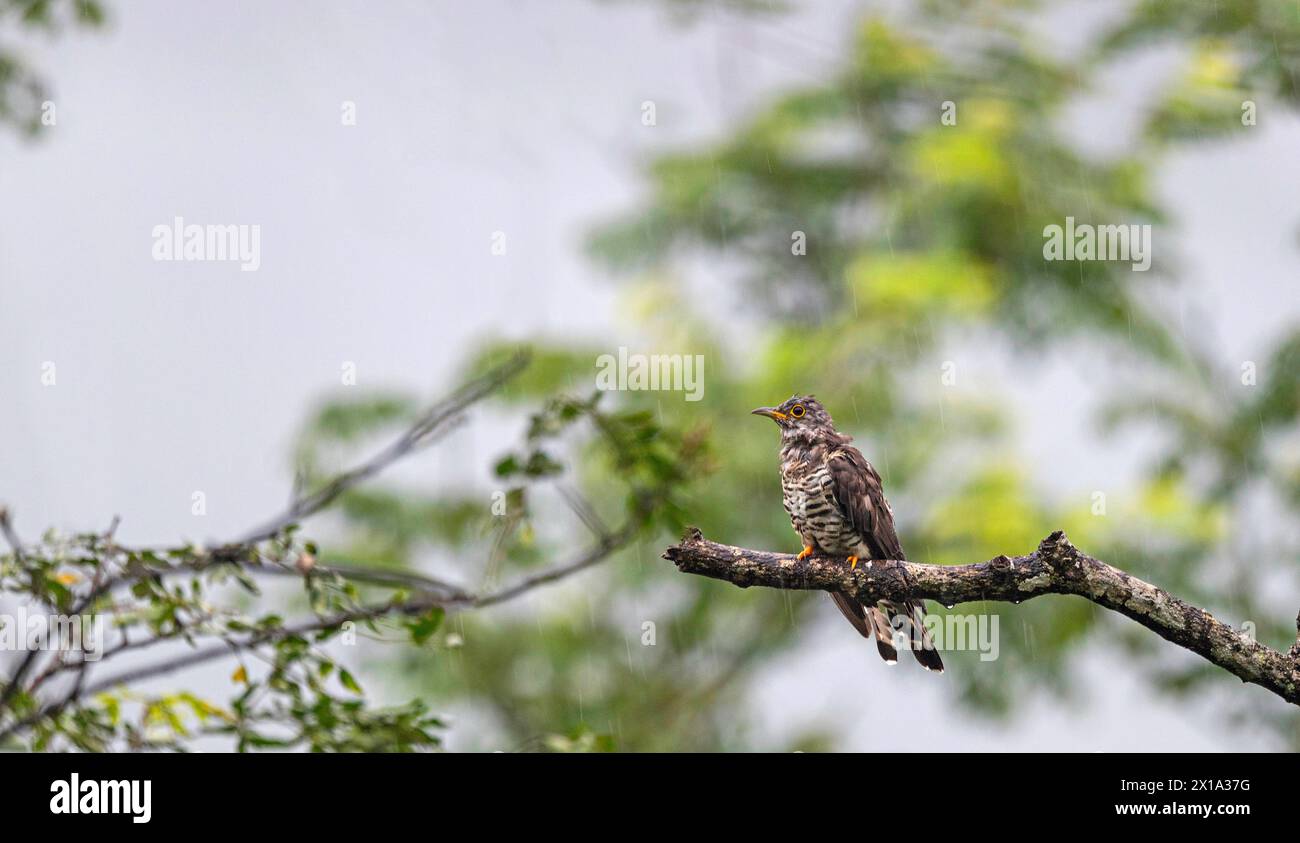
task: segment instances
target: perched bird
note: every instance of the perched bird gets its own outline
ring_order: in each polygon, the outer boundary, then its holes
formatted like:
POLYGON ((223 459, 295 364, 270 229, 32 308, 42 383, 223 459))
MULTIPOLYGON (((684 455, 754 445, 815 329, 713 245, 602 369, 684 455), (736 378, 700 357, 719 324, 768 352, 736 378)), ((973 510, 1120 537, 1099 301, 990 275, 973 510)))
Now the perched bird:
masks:
MULTIPOLYGON (((858 449, 848 444, 853 438, 838 432, 825 408, 812 396, 795 396, 776 407, 759 407, 751 413, 772 418, 781 430, 780 471, 784 506, 803 545, 800 560, 815 553, 845 557, 854 570, 861 560, 905 560, 905 556, 895 530, 892 510, 884 494, 880 476, 858 449)), ((862 636, 875 639, 882 658, 891 664, 897 662, 894 629, 906 631, 915 659, 928 670, 943 672, 943 664, 923 623, 924 604, 914 600, 902 605, 884 601, 868 607, 846 593, 832 592, 830 598, 862 636)))

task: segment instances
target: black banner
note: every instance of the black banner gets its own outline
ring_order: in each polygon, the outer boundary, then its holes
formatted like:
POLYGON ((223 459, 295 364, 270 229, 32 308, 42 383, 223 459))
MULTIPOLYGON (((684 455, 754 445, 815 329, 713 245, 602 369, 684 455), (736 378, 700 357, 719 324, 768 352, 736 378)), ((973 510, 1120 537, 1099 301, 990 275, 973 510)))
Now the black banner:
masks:
POLYGON ((1283 823, 1293 816, 1295 756, 1109 755, 939 755, 891 756, 835 755, 402 755, 326 756, 301 754, 73 755, 9 755, 0 773, 6 822, 29 821, 45 828, 134 830, 193 828, 199 818, 240 816, 260 828, 332 830, 341 822, 386 823, 388 816, 489 809, 495 822, 571 814, 620 821, 678 821, 681 813, 725 813, 732 822, 765 821, 775 812, 823 814, 832 807, 879 818, 897 816, 944 824, 981 818, 1015 824, 1041 819, 1057 829, 1105 825, 1203 829, 1219 834, 1256 821, 1283 823))

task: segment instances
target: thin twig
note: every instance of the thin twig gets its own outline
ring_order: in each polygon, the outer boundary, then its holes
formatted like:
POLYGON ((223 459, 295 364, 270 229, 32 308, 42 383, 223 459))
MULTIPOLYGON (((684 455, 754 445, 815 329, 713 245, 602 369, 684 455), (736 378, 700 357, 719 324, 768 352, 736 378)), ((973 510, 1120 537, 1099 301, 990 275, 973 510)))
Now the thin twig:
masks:
POLYGON ((598 539, 604 539, 608 537, 610 532, 591 504, 580 492, 564 483, 556 483, 555 487, 571 510, 598 539))
POLYGON ((535 588, 570 576, 602 561, 615 551, 629 543, 636 535, 636 528, 629 524, 620 530, 607 536, 586 552, 573 561, 525 578, 514 584, 492 593, 473 598, 467 604, 474 608, 480 608, 511 600, 535 588))
POLYGON ((494 368, 478 378, 468 382, 424 412, 399 438, 366 462, 336 476, 315 492, 297 496, 284 512, 235 541, 234 545, 251 545, 276 537, 289 527, 325 508, 345 492, 380 472, 395 462, 430 443, 461 420, 465 409, 489 395, 521 371, 530 359, 526 353, 519 353, 506 362, 494 368))
POLYGON ((9 545, 16 560, 21 568, 24 561, 23 546, 13 527, 9 510, 6 506, 0 505, 0 533, 9 545))

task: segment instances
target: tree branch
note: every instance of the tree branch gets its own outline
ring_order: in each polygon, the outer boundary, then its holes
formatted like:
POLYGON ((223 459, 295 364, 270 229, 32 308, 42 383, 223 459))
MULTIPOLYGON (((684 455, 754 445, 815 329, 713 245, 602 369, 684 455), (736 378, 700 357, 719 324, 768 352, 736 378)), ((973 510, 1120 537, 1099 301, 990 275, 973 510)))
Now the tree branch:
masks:
POLYGON ((1045 594, 1076 595, 1130 618, 1164 638, 1196 654, 1247 682, 1263 686, 1292 704, 1300 705, 1300 645, 1285 653, 1271 649, 1169 593, 1077 550, 1060 530, 1047 537, 1032 554, 1010 558, 1002 556, 980 564, 945 566, 902 561, 873 561, 851 570, 842 559, 813 556, 799 561, 794 556, 739 548, 708 541, 694 528, 677 544, 663 553, 680 571, 727 581, 741 587, 762 586, 783 589, 840 591, 856 595, 866 604, 881 600, 930 599, 947 606, 965 602, 986 600, 1018 603, 1045 594))
MULTIPOLYGON (((292 637, 339 628, 345 623, 370 621, 388 617, 407 617, 423 613, 438 605, 437 601, 425 598, 403 602, 361 607, 322 618, 315 618, 292 625, 274 627, 241 637, 235 636, 223 637, 220 643, 192 650, 161 661, 143 665, 86 686, 84 670, 79 674, 77 686, 63 699, 44 706, 0 730, 0 742, 21 731, 59 713, 82 696, 91 696, 122 686, 171 673, 292 637)), ((163 639, 148 639, 145 644, 156 643, 163 639)), ((79 667, 89 665, 84 662, 79 667)))
MULTIPOLYGON (((515 599, 536 588, 562 579, 599 563, 630 542, 636 535, 636 529, 629 525, 602 538, 596 545, 573 560, 491 593, 476 595, 456 590, 450 596, 425 593, 403 602, 389 602, 310 619, 289 626, 280 626, 241 638, 222 637, 220 643, 194 649, 160 662, 150 663, 86 686, 87 670, 92 664, 84 661, 53 666, 38 678, 37 685, 63 670, 78 669, 78 684, 65 698, 48 704, 0 729, 0 742, 60 712, 78 699, 135 682, 178 671, 278 641, 285 637, 336 629, 344 623, 417 615, 435 608, 451 611, 482 608, 515 599)), ((431 583, 440 588, 446 584, 413 574, 331 566, 316 566, 315 571, 327 571, 378 584, 417 588, 431 583)), ((97 665, 122 652, 182 638, 179 632, 173 635, 155 637, 119 646, 105 653, 97 665)), ((286 568, 247 566, 251 573, 280 573, 302 576, 286 568)), ((175 571, 155 571, 158 576, 175 571)), ((16 688, 17 682, 7 687, 16 688)))
POLYGON ((514 584, 495 592, 458 601, 474 608, 482 608, 514 599, 536 588, 565 578, 600 563, 616 551, 627 545, 637 534, 636 525, 629 523, 616 532, 605 535, 590 549, 572 561, 525 578, 514 584))
MULTIPOLYGON (((520 354, 466 384, 422 414, 398 439, 367 461, 326 481, 317 491, 306 493, 298 481, 287 509, 235 541, 207 549, 190 547, 149 549, 120 548, 111 542, 117 519, 102 539, 117 564, 100 563, 93 579, 72 605, 70 614, 81 615, 117 589, 176 575, 193 575, 226 565, 245 574, 301 577, 308 581, 323 575, 414 592, 412 598, 356 608, 238 637, 203 629, 199 620, 180 623, 174 630, 107 649, 98 662, 55 660, 26 688, 26 680, 41 652, 33 648, 0 691, 0 714, 8 712, 17 718, 0 728, 0 742, 59 713, 83 698, 110 688, 166 674, 277 642, 284 637, 337 628, 348 621, 415 615, 436 608, 458 612, 500 604, 594 566, 634 541, 650 508, 650 498, 641 494, 642 504, 618 530, 609 530, 582 495, 561 487, 564 499, 594 534, 597 541, 569 561, 490 592, 475 593, 418 572, 320 563, 312 550, 298 551, 287 538, 290 528, 336 501, 342 494, 434 440, 462 418, 465 410, 509 381, 527 364, 527 354, 520 354), (88 672, 118 654, 185 637, 195 649, 91 683, 88 672), (76 670, 76 683, 69 693, 53 701, 37 699, 35 691, 51 677, 76 670), (34 709, 18 717, 11 703, 20 689, 33 696, 34 709), (274 540, 285 544, 267 553, 262 543, 274 540), (219 639, 214 645, 197 646, 198 638, 219 639)), ((23 560, 23 547, 12 528, 7 510, 0 507, 0 537, 10 542, 15 560, 23 560)))
MULTIPOLYGON (((130 585, 144 577, 200 571, 212 565, 233 564, 255 569, 260 562, 256 545, 281 535, 291 526, 323 510, 346 492, 379 473, 404 457, 430 444, 462 419, 465 409, 496 391, 525 368, 530 360, 529 352, 519 352, 501 364, 463 385, 427 409, 393 442, 369 460, 334 476, 317 491, 307 494, 299 492, 300 478, 295 479, 295 493, 287 509, 259 527, 250 531, 236 541, 221 545, 199 555, 197 559, 165 569, 141 568, 99 581, 80 599, 73 612, 79 615, 101 597, 118 587, 130 585)), ((379 581, 384 575, 377 573, 364 574, 357 570, 340 567, 336 573, 361 580, 379 581)), ((418 586, 435 586, 453 594, 460 594, 454 587, 426 578, 423 583, 407 583, 418 586)), ((0 507, 0 529, 16 543, 8 524, 7 511, 0 507)), ((15 543, 15 555, 20 547, 15 543)))
POLYGON ((262 526, 252 530, 236 541, 235 545, 251 545, 277 536, 288 527, 324 509, 344 493, 411 453, 429 444, 462 418, 465 409, 494 392, 525 368, 531 358, 527 352, 520 352, 481 376, 466 383, 445 398, 431 406, 415 420, 401 436, 371 459, 336 476, 318 490, 309 494, 297 494, 286 510, 262 526))

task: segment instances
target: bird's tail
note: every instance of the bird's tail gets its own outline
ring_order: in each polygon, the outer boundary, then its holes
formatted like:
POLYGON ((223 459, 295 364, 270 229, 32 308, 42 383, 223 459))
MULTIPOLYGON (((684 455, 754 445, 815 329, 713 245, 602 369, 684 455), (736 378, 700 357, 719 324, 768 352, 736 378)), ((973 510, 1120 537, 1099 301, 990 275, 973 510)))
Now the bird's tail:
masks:
POLYGON ((867 607, 854 598, 839 592, 831 592, 830 596, 839 610, 862 636, 869 639, 875 638, 880 656, 889 664, 895 664, 899 658, 893 642, 892 631, 886 617, 875 607, 867 607))
POLYGON ((890 618, 891 630, 896 629, 906 637, 904 646, 908 645, 917 661, 926 669, 940 674, 945 669, 942 660, 924 623, 925 609, 922 601, 912 601, 904 605, 882 601, 878 606, 890 618))

